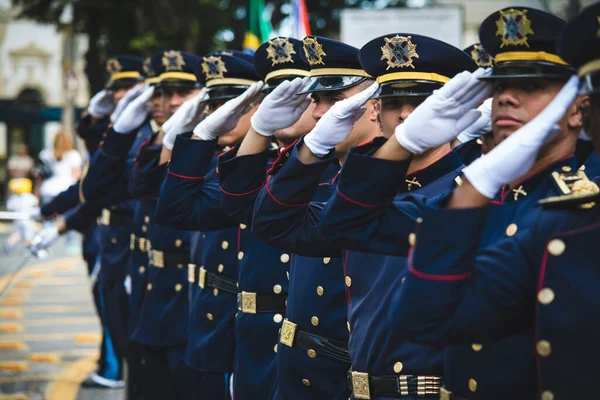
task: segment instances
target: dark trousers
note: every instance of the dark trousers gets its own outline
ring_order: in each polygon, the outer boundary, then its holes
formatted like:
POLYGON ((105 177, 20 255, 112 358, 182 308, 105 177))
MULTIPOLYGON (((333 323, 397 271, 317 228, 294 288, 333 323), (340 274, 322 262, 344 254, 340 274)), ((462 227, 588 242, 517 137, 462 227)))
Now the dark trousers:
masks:
POLYGON ((188 389, 187 393, 179 393, 179 400, 231 400, 230 389, 230 382, 231 374, 227 373, 218 373, 198 371, 194 369, 182 360, 179 367, 179 371, 185 378, 187 382, 186 386, 188 389))
POLYGON ((138 388, 143 399, 146 400, 183 399, 188 395, 190 382, 185 370, 181 371, 181 364, 185 350, 185 346, 173 347, 161 347, 146 345, 136 343, 132 345, 139 357, 140 367, 135 371, 136 375, 132 379, 140 384, 138 388))

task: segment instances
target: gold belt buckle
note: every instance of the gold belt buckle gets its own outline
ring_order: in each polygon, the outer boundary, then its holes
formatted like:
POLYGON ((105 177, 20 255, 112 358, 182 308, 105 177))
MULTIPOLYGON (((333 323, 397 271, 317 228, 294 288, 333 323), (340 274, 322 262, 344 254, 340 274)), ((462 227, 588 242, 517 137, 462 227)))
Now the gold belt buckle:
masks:
POLYGON ((131 233, 133 234, 130 234, 130 250, 135 250, 135 234, 131 233))
POLYGON ((188 282, 190 283, 194 283, 195 277, 195 270, 196 266, 197 265, 189 263, 191 264, 188 264, 188 282))
POLYGON ((352 371, 351 375, 352 377, 352 389, 355 399, 370 399, 370 394, 369 377, 368 373, 352 371))
POLYGON ((440 395, 439 399, 442 400, 450 400, 452 392, 448 390, 443 387, 441 387, 440 390, 440 395))
POLYGON ((206 274, 207 272, 205 268, 204 267, 200 267, 199 271, 198 284, 200 288, 204 289, 206 281, 206 274))
POLYGON ((292 322, 285 318, 282 325, 280 337, 280 343, 281 343, 289 347, 293 347, 293 344, 296 330, 298 325, 292 322))
POLYGON ((152 250, 151 252, 152 256, 152 260, 153 266, 157 267, 158 268, 164 268, 164 252, 156 250, 152 250))
POLYGON ((257 297, 256 293, 242 291, 241 295, 242 297, 242 302, 241 306, 242 310, 243 313, 254 314, 256 314, 257 304, 256 295, 257 297))
POLYGON ((100 222, 103 225, 110 225, 110 217, 111 213, 110 210, 106 209, 102 209, 102 212, 100 222))
POLYGON ((150 249, 149 245, 148 247, 149 242, 147 239, 142 237, 142 238, 137 239, 139 240, 139 250, 143 252, 144 251, 149 251, 150 249))

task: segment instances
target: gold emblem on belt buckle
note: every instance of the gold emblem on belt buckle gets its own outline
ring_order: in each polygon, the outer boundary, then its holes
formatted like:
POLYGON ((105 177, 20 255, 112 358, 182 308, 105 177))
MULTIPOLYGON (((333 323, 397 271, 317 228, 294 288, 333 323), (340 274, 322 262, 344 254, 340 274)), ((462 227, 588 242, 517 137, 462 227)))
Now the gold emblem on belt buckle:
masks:
POLYGON ((367 373, 352 371, 351 375, 352 377, 352 389, 355 399, 370 399, 369 375, 367 373))
POLYGON ((256 314, 257 306, 256 293, 242 291, 241 295, 242 299, 242 305, 241 303, 242 313, 256 314))
POLYGON ((280 343, 281 343, 289 347, 293 347, 293 345, 295 334, 298 325, 286 319, 282 325, 280 337, 280 343))
POLYGON ((440 400, 450 400, 452 392, 450 391, 449 391, 443 387, 441 387, 440 390, 440 400))
POLYGON ((106 209, 104 209, 102 210, 101 219, 101 224, 104 225, 110 225, 110 217, 111 213, 110 210, 106 209))
POLYGON ((135 234, 131 233, 133 234, 130 234, 130 250, 135 250, 135 242, 136 242, 135 238, 135 234))
POLYGON ((199 271, 198 284, 200 288, 204 289, 206 280, 206 270, 204 267, 200 267, 199 271))
POLYGON ((188 282, 190 283, 194 283, 195 277, 195 270, 196 266, 197 265, 189 263, 191 264, 188 264, 188 282))
POLYGON ((157 267, 158 268, 164 268, 164 252, 156 250, 152 250, 151 252, 152 256, 152 260, 153 266, 157 267))

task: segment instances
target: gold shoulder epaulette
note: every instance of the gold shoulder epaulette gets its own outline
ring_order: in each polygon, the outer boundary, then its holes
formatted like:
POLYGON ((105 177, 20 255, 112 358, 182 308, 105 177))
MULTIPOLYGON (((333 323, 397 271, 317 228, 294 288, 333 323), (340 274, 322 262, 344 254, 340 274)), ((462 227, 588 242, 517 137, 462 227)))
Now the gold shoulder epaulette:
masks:
POLYGON ((543 199, 537 202, 545 207, 551 207, 555 208, 576 206, 583 209, 588 209, 594 207, 597 201, 600 197, 600 190, 597 184, 589 179, 583 170, 571 172, 553 172, 552 177, 557 190, 562 194, 543 199))

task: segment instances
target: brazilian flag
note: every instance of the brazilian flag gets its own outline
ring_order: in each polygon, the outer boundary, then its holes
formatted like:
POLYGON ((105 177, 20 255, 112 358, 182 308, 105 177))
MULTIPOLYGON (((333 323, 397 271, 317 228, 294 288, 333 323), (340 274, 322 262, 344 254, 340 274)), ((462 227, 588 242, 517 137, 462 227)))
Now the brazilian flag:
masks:
POLYGON ((264 0, 249 0, 248 29, 245 34, 243 45, 244 51, 253 54, 262 43, 268 40, 271 32, 271 25, 269 19, 265 17, 265 7, 264 0))

